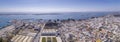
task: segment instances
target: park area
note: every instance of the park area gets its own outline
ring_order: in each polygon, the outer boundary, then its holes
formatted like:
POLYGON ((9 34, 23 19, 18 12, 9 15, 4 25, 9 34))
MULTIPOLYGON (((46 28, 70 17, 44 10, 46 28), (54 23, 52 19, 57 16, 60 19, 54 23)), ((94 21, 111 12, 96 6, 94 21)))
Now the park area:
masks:
POLYGON ((57 42, 57 41, 56 37, 42 37, 42 42, 57 42))

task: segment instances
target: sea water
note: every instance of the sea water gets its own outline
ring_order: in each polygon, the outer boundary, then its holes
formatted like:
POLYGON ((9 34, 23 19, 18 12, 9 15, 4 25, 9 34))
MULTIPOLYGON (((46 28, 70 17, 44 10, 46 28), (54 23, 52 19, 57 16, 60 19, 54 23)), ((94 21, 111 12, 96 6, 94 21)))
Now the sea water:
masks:
POLYGON ((96 17, 103 16, 111 13, 109 12, 75 12, 77 13, 73 12, 74 13, 62 13, 50 14, 52 13, 48 14, 49 13, 45 14, 29 14, 25 15, 23 14, 19 15, 15 15, 16 14, 18 13, 15 13, 14 15, 5 15, 4 14, 0 15, 0 27, 3 27, 10 24, 9 21, 10 21, 14 19, 43 19, 47 20, 52 19, 66 19, 70 18, 75 19, 84 19, 92 17, 96 17))

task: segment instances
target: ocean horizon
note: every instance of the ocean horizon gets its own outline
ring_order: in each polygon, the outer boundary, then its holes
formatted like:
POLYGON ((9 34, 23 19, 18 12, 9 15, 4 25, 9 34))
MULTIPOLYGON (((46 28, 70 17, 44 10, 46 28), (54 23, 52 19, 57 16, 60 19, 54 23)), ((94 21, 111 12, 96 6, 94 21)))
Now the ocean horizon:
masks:
POLYGON ((47 20, 52 19, 50 20, 58 19, 63 20, 61 19, 66 19, 70 18, 75 19, 87 19, 93 17, 98 17, 103 16, 114 13, 115 12, 69 12, 67 13, 38 13, 34 14, 22 13, 0 13, 0 28, 1 28, 10 24, 9 21, 16 19, 19 19, 17 20, 22 19, 40 19, 47 20))

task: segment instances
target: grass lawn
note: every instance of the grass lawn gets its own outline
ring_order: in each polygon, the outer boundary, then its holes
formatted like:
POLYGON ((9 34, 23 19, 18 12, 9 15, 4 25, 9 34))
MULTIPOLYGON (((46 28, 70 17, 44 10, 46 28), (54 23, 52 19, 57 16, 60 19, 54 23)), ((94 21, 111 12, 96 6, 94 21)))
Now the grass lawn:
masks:
POLYGON ((52 42, 57 42, 56 37, 51 37, 53 38, 49 37, 45 38, 46 37, 42 37, 42 42, 50 42, 54 41, 52 42), (46 40, 47 38, 47 41, 46 40))
POLYGON ((42 42, 46 42, 46 38, 44 37, 42 37, 42 42))
POLYGON ((47 37, 47 42, 51 42, 51 37, 47 37))
POLYGON ((53 39, 53 42, 57 42, 56 37, 51 38, 53 39))

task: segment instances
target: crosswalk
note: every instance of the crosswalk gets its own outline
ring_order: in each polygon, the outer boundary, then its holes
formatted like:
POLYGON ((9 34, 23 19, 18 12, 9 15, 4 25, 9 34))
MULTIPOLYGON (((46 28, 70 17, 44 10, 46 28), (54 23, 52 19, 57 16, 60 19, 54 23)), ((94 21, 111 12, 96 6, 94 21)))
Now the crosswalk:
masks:
POLYGON ((23 42, 27 42, 27 39, 29 39, 29 36, 25 36, 27 37, 23 40, 23 42))
POLYGON ((17 35, 11 39, 11 42, 32 42, 33 38, 34 37, 29 36, 17 35))
POLYGON ((17 35, 10 40, 13 41, 18 38, 19 35, 17 35))

